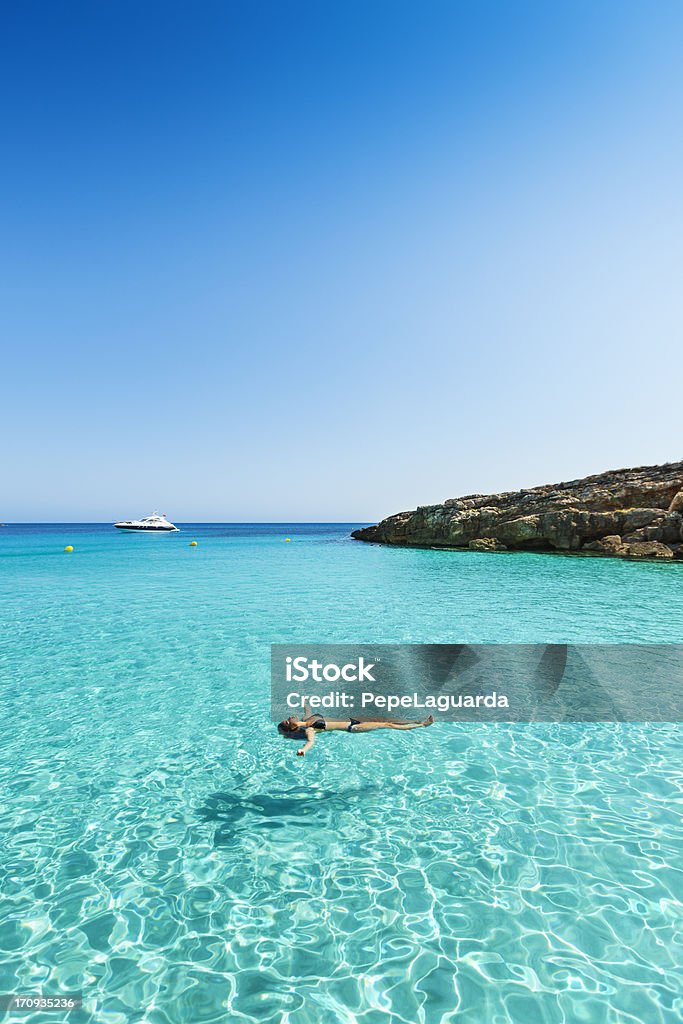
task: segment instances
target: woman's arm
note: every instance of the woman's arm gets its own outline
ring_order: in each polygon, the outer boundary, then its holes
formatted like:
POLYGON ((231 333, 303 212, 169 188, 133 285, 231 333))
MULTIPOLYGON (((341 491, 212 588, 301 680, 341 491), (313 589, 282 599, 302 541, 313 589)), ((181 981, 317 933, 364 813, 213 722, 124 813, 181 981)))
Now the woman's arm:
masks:
POLYGON ((308 750, 312 748, 315 742, 315 730, 308 726, 305 731, 307 739, 306 743, 297 752, 297 756, 304 756, 308 750))

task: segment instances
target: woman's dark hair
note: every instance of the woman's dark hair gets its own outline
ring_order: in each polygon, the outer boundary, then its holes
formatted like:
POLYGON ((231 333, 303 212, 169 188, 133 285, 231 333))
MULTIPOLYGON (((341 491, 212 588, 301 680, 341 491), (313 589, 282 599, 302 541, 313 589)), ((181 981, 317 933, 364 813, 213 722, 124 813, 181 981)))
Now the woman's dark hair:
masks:
POLYGON ((299 733, 299 725, 294 723, 297 721, 292 717, 287 719, 280 722, 277 727, 280 734, 288 737, 293 738, 293 734, 299 733))

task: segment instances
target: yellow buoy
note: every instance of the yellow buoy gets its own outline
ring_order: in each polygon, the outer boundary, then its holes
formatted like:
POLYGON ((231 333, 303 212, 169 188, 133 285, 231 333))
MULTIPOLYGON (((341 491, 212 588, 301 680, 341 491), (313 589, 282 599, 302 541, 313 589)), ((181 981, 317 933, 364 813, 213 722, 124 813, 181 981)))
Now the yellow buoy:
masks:
POLYGON ((69 553, 73 552, 74 549, 72 545, 68 545, 64 548, 64 552, 69 553))
POLYGON ((190 542, 189 546, 194 547, 198 546, 197 545, 197 542, 193 540, 193 541, 190 542))
POLYGON ((287 537, 286 539, 285 537, 285 542, 291 542, 291 539, 287 537))

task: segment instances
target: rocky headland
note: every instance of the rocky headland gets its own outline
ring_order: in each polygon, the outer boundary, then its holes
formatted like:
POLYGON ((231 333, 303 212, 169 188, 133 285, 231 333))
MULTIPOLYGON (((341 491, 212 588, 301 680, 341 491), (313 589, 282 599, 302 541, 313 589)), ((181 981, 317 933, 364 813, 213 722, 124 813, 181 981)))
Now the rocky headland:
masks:
POLYGON ((477 551, 524 550, 663 560, 683 559, 683 465, 683 461, 664 465, 615 470, 571 481, 490 495, 473 494, 390 516, 376 525, 353 531, 352 537, 360 540, 391 545, 437 548, 464 548, 477 551))

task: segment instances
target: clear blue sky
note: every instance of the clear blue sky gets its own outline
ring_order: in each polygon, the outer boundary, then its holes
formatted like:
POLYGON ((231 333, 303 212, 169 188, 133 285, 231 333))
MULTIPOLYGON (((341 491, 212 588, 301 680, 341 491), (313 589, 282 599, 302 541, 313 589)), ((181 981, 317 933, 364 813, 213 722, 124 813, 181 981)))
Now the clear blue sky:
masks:
POLYGON ((159 508, 182 520, 367 520, 462 493, 506 489, 683 456, 682 231, 683 3, 606 2, 398 2, 394 0, 275 2, 129 0, 50 3, 6 0, 0 8, 2 122, 0 316, 2 322, 0 520, 109 520, 159 508))

